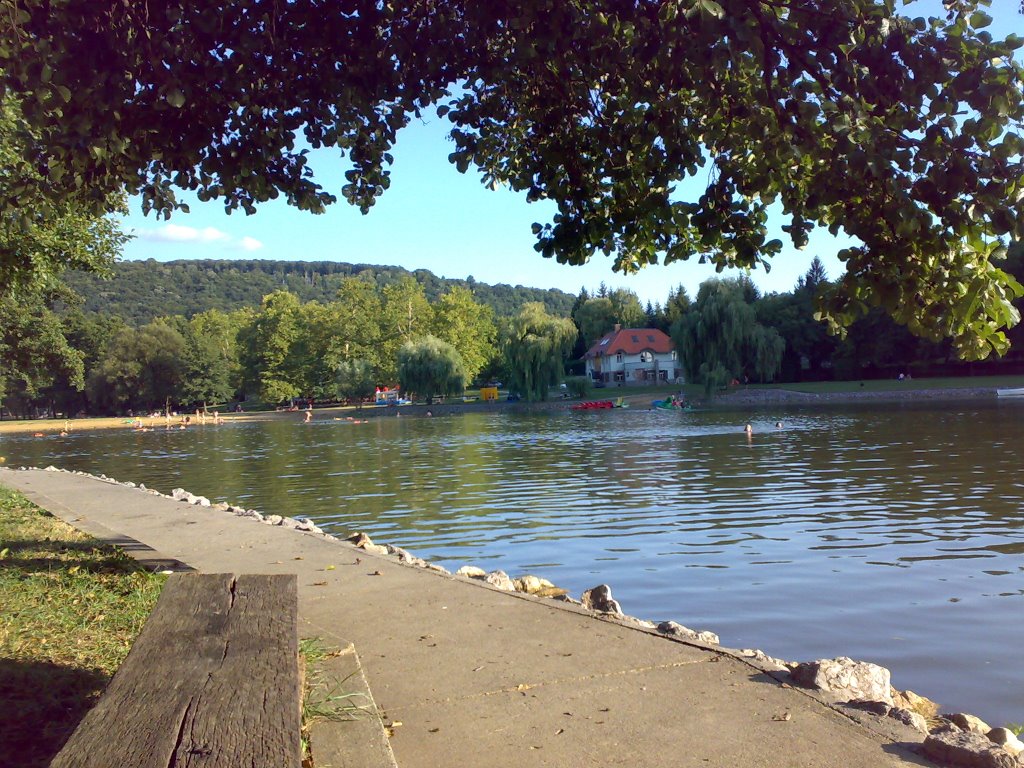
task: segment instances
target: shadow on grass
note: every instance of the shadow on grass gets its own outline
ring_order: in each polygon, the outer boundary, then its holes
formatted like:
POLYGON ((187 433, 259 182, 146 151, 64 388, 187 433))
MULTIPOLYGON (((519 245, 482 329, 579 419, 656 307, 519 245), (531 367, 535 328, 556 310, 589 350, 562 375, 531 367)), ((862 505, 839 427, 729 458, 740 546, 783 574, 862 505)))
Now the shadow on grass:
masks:
POLYGON ((46 768, 106 686, 108 679, 101 671, 67 667, 45 662, 24 662, 0 658, 0 765, 24 768, 46 768))
POLYGON ((103 574, 123 574, 139 570, 154 571, 190 571, 194 569, 174 559, 159 557, 152 548, 128 537, 119 536, 100 542, 72 542, 61 540, 29 540, 13 542, 3 545, 7 552, 0 561, 0 568, 22 570, 27 572, 64 570, 75 567, 84 572, 103 574), (109 557, 102 548, 109 543, 135 559, 109 557))

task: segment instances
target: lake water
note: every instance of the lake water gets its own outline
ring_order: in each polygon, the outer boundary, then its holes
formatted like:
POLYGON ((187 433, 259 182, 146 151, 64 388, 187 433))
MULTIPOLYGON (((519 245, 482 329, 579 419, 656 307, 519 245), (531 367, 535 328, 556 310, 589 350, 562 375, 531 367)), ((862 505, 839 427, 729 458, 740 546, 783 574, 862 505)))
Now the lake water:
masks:
POLYGON ((527 415, 477 414, 435 419, 381 418, 362 424, 324 419, 305 426, 297 420, 198 427, 183 431, 73 433, 70 437, 3 436, 0 445, 8 466, 52 464, 139 482, 167 493, 174 487, 273 513, 309 516, 338 534, 359 530, 455 569, 464 564, 543 576, 574 593, 607 582, 627 614, 716 631, 728 647, 755 647, 783 659, 800 660, 847 655, 890 667, 895 685, 929 696, 948 710, 972 711, 993 723, 1024 722, 1024 670, 1018 644, 1024 634, 1024 488, 1021 442, 1024 404, 991 402, 974 406, 914 405, 766 412, 569 411, 527 415), (756 430, 750 441, 740 430, 748 420, 756 430))

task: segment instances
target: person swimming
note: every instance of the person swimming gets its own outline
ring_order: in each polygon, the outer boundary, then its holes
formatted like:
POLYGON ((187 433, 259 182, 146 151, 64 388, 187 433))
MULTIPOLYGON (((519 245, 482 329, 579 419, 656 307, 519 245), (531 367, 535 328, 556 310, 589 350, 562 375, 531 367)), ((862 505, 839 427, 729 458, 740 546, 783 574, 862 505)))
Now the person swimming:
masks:
POLYGON ((748 436, 753 434, 753 429, 751 424, 747 423, 744 428, 744 431, 748 436))

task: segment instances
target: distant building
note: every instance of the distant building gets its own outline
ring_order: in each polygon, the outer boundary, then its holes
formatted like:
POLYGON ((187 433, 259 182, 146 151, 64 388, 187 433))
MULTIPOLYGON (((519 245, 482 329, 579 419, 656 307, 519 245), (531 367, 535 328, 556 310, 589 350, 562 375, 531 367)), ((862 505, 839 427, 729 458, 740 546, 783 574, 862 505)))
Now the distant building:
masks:
POLYGON ((673 343, 665 333, 656 329, 623 329, 617 324, 615 329, 598 340, 585 354, 586 373, 593 381, 607 384, 622 383, 632 384, 666 382, 680 380, 683 375, 673 343))

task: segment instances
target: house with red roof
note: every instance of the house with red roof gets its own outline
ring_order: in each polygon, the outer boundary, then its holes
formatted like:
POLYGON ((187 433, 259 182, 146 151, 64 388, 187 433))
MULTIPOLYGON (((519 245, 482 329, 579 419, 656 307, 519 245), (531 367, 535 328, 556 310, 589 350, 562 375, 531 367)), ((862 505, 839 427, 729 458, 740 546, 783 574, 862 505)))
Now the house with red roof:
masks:
POLYGON ((596 342, 585 354, 586 373, 593 381, 607 384, 622 383, 632 384, 665 382, 681 380, 683 374, 673 342, 665 333, 657 329, 622 328, 617 323, 615 328, 596 342))

